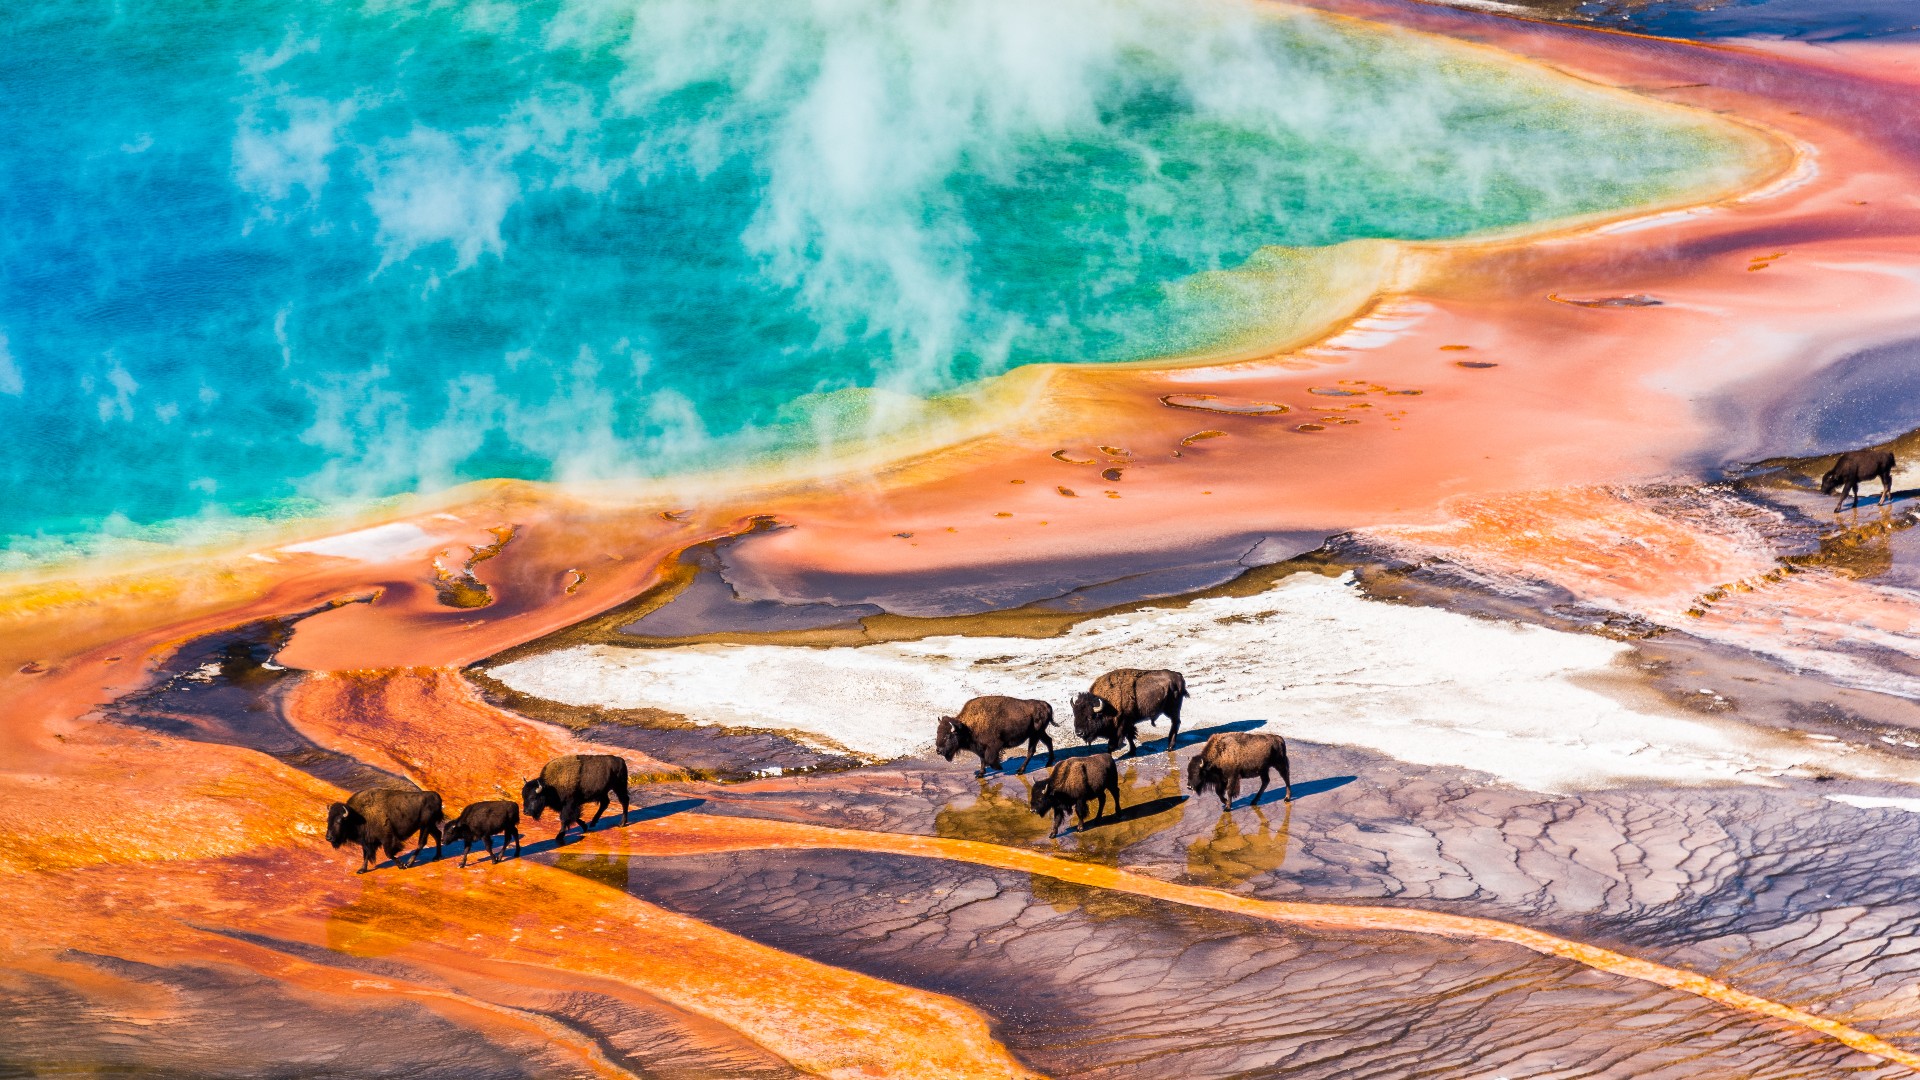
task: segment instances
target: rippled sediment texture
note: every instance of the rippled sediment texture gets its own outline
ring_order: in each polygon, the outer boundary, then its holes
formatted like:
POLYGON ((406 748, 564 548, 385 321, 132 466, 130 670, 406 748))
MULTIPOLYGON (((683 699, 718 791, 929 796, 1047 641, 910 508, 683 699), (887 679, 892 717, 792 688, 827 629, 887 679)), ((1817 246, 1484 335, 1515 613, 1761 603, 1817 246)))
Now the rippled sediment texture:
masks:
POLYGON ((477 477, 579 478, 658 473, 851 440, 925 419, 924 397, 1024 363, 1128 360, 1193 350, 1323 317, 1353 289, 1326 249, 1349 239, 1435 239, 1654 202, 1726 183, 1743 150, 1702 120, 1644 108, 1470 49, 1236 4, 1124 0, 948 5, 892 0, 766 5, 652 0, 456 5, 386 2, 298 5, 277 0, 128 8, 38 0, 0 13, 0 266, 0 416, 17 448, 0 467, 0 499, 11 507, 0 565, 19 565, 111 539, 161 541, 477 477))

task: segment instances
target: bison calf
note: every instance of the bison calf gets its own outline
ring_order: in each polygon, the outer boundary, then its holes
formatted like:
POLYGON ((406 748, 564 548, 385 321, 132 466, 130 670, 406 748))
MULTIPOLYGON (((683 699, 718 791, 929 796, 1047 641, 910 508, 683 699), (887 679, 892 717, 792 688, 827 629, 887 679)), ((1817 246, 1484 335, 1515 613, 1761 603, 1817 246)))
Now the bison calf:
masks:
POLYGON ((1896 464, 1895 456, 1889 451, 1861 450, 1842 454, 1831 469, 1822 477, 1820 489, 1823 495, 1841 493, 1833 512, 1839 513, 1850 495, 1857 508, 1860 484, 1867 479, 1877 478, 1881 481, 1882 492, 1879 502, 1884 505, 1891 498, 1892 472, 1896 464))
POLYGON ((580 823, 582 808, 589 802, 598 801, 598 808, 591 821, 581 825, 582 836, 598 823, 615 796, 623 807, 622 819, 630 810, 627 761, 614 755, 570 755, 553 759, 544 766, 540 776, 524 783, 522 803, 526 812, 538 821, 547 808, 558 811, 559 827, 556 843, 564 843, 568 826, 580 823))
POLYGON ((443 829, 443 838, 449 842, 461 841, 464 845, 460 865, 465 868, 473 843, 484 843, 491 861, 498 862, 511 842, 516 859, 520 855, 521 835, 518 828, 521 812, 519 806, 508 800, 491 800, 471 804, 463 809, 460 815, 443 829), (494 850, 491 839, 498 834, 502 839, 498 855, 494 850))
POLYGON ((1072 702, 1075 732, 1086 743, 1102 738, 1107 740, 1110 752, 1117 752, 1122 741, 1127 744, 1129 756, 1136 752, 1137 727, 1165 715, 1171 722, 1168 750, 1176 749, 1183 701, 1188 695, 1182 673, 1169 670, 1116 669, 1097 678, 1088 692, 1077 695, 1072 702))
POLYGON ((1027 753, 1017 774, 1024 774, 1039 745, 1044 743, 1049 751, 1048 766, 1054 762, 1054 748, 1048 730, 1054 720, 1053 708, 1046 701, 1018 699, 1002 696, 982 696, 968 700, 957 717, 945 716, 938 718, 935 748, 946 760, 950 761, 962 750, 975 752, 983 763, 975 775, 983 777, 988 768, 1000 768, 1004 751, 1025 741, 1027 753))
POLYGON ((1277 770, 1285 786, 1285 800, 1291 802, 1290 770, 1285 741, 1281 736, 1261 733, 1229 732, 1213 735, 1200 752, 1189 761, 1187 773, 1189 787, 1198 797, 1211 788, 1219 794, 1224 810, 1230 809, 1238 794, 1240 781, 1257 775, 1261 781, 1250 805, 1256 805, 1270 783, 1270 772, 1277 770))
POLYGON ((376 852, 383 850, 399 866, 405 866, 400 857, 408 839, 417 835, 420 843, 415 852, 415 865, 419 862, 429 836, 435 843, 435 861, 440 857, 443 843, 440 826, 444 819, 441 796, 436 793, 413 790, 375 789, 356 793, 345 803, 332 803, 329 808, 326 838, 335 849, 358 840, 363 850, 362 874, 371 871, 376 852))
POLYGON ((1121 807, 1119 783, 1116 765, 1111 754, 1102 753, 1089 756, 1070 759, 1033 784, 1030 800, 1030 810, 1039 815, 1053 814, 1053 824, 1049 837, 1057 836, 1070 808, 1074 811, 1078 828, 1084 830, 1087 826, 1089 805, 1093 806, 1095 820, 1104 814, 1105 798, 1111 793, 1116 814, 1121 807))

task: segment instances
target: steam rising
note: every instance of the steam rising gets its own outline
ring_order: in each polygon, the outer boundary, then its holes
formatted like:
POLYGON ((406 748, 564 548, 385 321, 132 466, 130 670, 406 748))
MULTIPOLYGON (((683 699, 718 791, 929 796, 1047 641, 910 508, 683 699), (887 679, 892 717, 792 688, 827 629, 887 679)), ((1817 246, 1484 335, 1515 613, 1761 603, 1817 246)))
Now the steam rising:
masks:
POLYGON ((21 276, 81 273, 40 310, 1 310, 0 419, 26 418, 34 465, 9 464, 0 485, 41 529, 83 534, 116 513, 146 524, 197 513, 279 516, 322 501, 377 497, 491 475, 568 480, 647 475, 843 445, 925 421, 928 399, 1024 363, 1137 360, 1320 324, 1372 288, 1372 239, 1448 237, 1663 198, 1726 179, 1743 150, 1676 113, 1628 111, 1616 100, 1451 47, 1228 0, 794 0, 555 0, 518 6, 387 1, 358 7, 249 0, 200 21, 133 12, 100 23, 79 0, 35 0, 14 38, 40 56, 86 56, 15 90, 5 156, 55 188, 35 195, 52 216, 7 222, 21 276), (175 69, 138 76, 157 54, 175 69))

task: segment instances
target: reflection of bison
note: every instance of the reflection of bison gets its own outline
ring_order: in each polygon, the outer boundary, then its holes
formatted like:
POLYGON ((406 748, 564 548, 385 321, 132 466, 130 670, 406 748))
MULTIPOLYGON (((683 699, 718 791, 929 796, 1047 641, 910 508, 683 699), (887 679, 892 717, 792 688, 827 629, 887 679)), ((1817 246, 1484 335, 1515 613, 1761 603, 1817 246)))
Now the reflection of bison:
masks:
POLYGON ((555 842, 564 843, 568 826, 580 823, 582 809, 587 802, 598 801, 598 808, 592 820, 581 826, 582 836, 601 819, 613 798, 618 797, 623 809, 622 820, 630 809, 627 761, 614 755, 570 755, 553 759, 545 765, 539 777, 524 783, 522 803, 526 812, 538 821, 547 807, 558 811, 559 827, 555 842))
POLYGON ((419 863, 429 836, 434 840, 436 861, 440 856, 443 842, 440 827, 444 817, 441 795, 414 790, 375 789, 356 793, 345 803, 332 803, 329 808, 326 838, 335 849, 358 840, 363 850, 362 874, 371 871, 376 852, 383 850, 399 866, 405 866, 399 857, 410 837, 419 836, 414 862, 419 863))
POLYGON ((1170 752, 1176 747, 1183 699, 1188 696, 1183 675, 1171 670, 1118 669, 1099 676, 1089 692, 1076 695, 1072 702, 1075 732, 1086 743, 1102 737, 1108 741, 1109 752, 1117 752, 1122 740, 1127 744, 1129 754, 1136 753, 1137 727, 1164 715, 1172 723, 1167 743, 1170 752))
POLYGON ((1048 765, 1053 763, 1054 749, 1048 730, 1054 720, 1052 707, 1046 701, 1018 699, 1001 696, 984 696, 971 699, 963 707, 958 717, 939 717, 936 733, 936 750, 950 762, 959 751, 972 751, 980 757, 982 765, 975 775, 984 776, 987 768, 1000 768, 1004 750, 1026 742, 1027 752, 1018 773, 1024 774, 1039 744, 1045 744, 1049 752, 1048 765))
POLYGON ((1117 769, 1111 754, 1103 753, 1084 757, 1073 758, 1056 767, 1049 776, 1034 782, 1030 799, 1030 810, 1042 816, 1052 812, 1054 820, 1049 836, 1057 836, 1069 809, 1073 809, 1079 829, 1084 830, 1087 824, 1089 804, 1093 806, 1095 820, 1103 814, 1106 795, 1111 792, 1116 814, 1120 808, 1120 793, 1117 769))
POLYGON ((1890 498, 1892 482, 1891 476, 1896 464, 1895 456, 1889 451, 1861 450, 1842 454, 1831 469, 1822 477, 1820 491, 1825 495, 1841 493, 1833 511, 1838 514, 1851 494, 1857 508, 1860 484, 1866 480, 1876 478, 1880 480, 1882 488, 1880 503, 1885 504, 1890 498))
POLYGON ((520 807, 508 800, 491 800, 471 804, 463 809, 460 815, 443 830, 444 839, 449 842, 460 842, 464 844, 460 866, 466 867, 472 844, 483 841, 491 861, 498 862, 510 843, 517 858, 520 853, 521 834, 517 828, 521 812, 520 807), (498 834, 502 839, 498 855, 493 849, 492 838, 498 834))
POLYGON ((1285 799, 1291 801, 1290 771, 1285 742, 1281 736, 1261 733, 1227 732, 1212 736, 1202 750, 1189 761, 1187 773, 1189 787, 1199 796, 1211 789, 1219 793, 1224 809, 1229 809, 1238 795, 1240 781, 1258 775, 1260 784, 1249 805, 1255 805, 1267 789, 1271 771, 1277 770, 1285 786, 1285 799))

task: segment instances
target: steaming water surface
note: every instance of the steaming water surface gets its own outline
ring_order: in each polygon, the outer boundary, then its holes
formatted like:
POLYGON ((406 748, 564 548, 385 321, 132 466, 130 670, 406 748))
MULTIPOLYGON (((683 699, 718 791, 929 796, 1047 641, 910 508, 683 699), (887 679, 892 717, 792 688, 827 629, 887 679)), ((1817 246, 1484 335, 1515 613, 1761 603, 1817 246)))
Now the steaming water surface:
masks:
POLYGON ((179 6, 25 0, 0 12, 0 419, 11 443, 0 469, 0 568, 70 555, 112 540, 161 541, 484 476, 567 479, 654 475, 867 438, 913 425, 925 399, 1021 364, 1134 360, 1226 344, 1309 318, 1337 275, 1332 245, 1361 238, 1442 238, 1675 197, 1734 176, 1744 149, 1700 120, 1649 110, 1464 49, 1231 3, 1142 0, 935 3, 912 0, 467 2, 232 0, 179 6))

